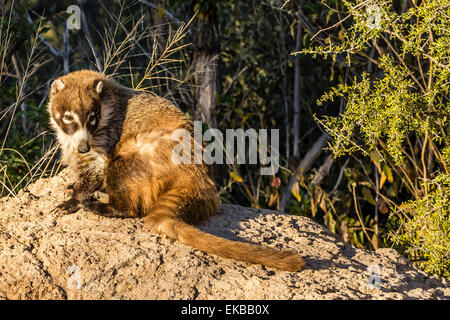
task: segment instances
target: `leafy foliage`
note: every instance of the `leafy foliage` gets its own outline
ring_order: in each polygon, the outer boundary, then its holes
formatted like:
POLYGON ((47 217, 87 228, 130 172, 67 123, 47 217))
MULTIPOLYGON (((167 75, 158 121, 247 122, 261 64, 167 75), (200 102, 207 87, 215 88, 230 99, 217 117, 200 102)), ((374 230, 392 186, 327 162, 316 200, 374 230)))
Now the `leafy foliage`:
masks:
POLYGON ((392 222, 396 231, 393 231, 389 234, 391 239, 398 249, 404 252, 414 261, 426 271, 435 274, 446 277, 450 277, 450 176, 442 174, 431 181, 424 182, 429 192, 426 196, 421 198, 416 201, 407 201, 397 208, 392 222))
MULTIPOLYGON (((386 241, 390 240, 412 259, 421 259, 420 266, 430 272, 449 276, 449 229, 448 182, 450 177, 445 157, 450 141, 449 123, 450 107, 449 101, 450 41, 446 27, 450 25, 449 1, 425 1, 413 3, 412 7, 399 14, 387 1, 370 1, 358 4, 343 1, 348 13, 347 18, 352 18, 352 25, 340 30, 337 42, 328 41, 328 45, 305 49, 303 53, 330 56, 334 59, 340 54, 345 56, 349 66, 356 70, 357 57, 367 57, 369 65, 376 65, 377 70, 370 72, 364 71, 355 75, 351 83, 341 83, 322 96, 318 101, 320 105, 341 98, 345 99, 345 107, 340 117, 325 117, 318 120, 334 139, 330 147, 336 156, 348 154, 363 154, 370 158, 375 165, 377 182, 368 184, 377 196, 385 199, 392 198, 393 209, 387 228, 391 230, 386 241), (405 199, 414 198, 399 205, 399 185, 406 188, 405 199), (391 189, 397 182, 396 190, 383 188, 388 176, 385 167, 391 172, 391 189)), ((362 190, 365 200, 376 206, 380 203, 373 198, 369 189, 363 186, 362 190)), ((355 181, 361 186, 363 181, 355 181)))

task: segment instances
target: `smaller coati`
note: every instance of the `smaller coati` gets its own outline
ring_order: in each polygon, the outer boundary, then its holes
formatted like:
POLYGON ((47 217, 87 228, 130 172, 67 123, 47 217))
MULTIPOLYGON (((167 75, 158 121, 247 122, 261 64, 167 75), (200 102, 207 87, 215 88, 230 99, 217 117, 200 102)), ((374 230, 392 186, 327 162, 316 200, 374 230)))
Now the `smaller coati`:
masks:
POLYGON ((171 160, 172 149, 180 142, 172 139, 172 133, 178 129, 186 129, 193 135, 193 126, 183 113, 167 100, 153 95, 134 91, 94 71, 83 70, 70 73, 57 79, 52 83, 48 108, 51 122, 61 146, 62 161, 78 174, 72 189, 72 198, 57 207, 56 212, 72 213, 82 208, 102 216, 126 218, 131 217, 142 217, 147 227, 153 232, 160 233, 205 252, 223 257, 290 271, 299 271, 304 265, 304 261, 295 251, 280 251, 225 239, 206 233, 192 226, 217 213, 218 208, 216 188, 210 167, 203 163, 197 164, 177 163, 171 160), (110 199, 105 203, 94 199, 93 194, 98 191, 105 191, 110 199))

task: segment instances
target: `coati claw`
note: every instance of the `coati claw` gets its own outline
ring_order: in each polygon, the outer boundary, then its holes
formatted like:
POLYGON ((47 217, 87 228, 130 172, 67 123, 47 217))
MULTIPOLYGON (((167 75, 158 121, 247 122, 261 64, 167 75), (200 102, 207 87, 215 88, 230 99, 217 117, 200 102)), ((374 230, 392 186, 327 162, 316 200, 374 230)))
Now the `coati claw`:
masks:
POLYGON ((71 183, 73 184, 68 185, 66 190, 65 190, 63 194, 64 194, 65 197, 71 197, 74 192, 75 187, 75 183, 71 183))
POLYGON ((95 191, 93 194, 93 199, 104 203, 108 203, 109 201, 109 195, 105 192, 99 191, 95 191))
POLYGON ((72 196, 74 190, 72 189, 68 189, 64 191, 64 195, 65 197, 69 197, 72 196))
POLYGON ((81 209, 81 202, 73 198, 69 200, 64 202, 56 207, 51 211, 51 213, 60 214, 71 214, 76 212, 80 209, 81 209))

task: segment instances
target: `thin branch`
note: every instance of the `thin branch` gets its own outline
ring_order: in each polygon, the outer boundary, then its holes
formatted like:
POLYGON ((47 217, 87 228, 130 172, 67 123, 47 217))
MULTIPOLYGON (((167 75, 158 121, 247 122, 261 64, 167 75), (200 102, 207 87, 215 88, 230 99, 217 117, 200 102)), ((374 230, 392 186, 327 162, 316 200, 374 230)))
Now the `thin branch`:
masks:
MULTIPOLYGON (((168 19, 174 23, 180 24, 183 22, 178 19, 171 13, 165 9, 162 10, 164 10, 164 14, 168 19)), ((159 7, 156 5, 152 3, 148 2, 144 0, 138 0, 141 4, 145 5, 159 13, 160 11, 159 7)))
POLYGON ((89 29, 83 9, 83 5, 81 0, 78 0, 78 3, 81 9, 81 22, 82 28, 84 31, 85 35, 90 47, 96 62, 97 67, 100 72, 103 72, 103 67, 101 63, 100 58, 93 45, 93 42, 89 29))
POLYGON ((349 15, 342 19, 338 21, 338 22, 331 26, 326 28, 324 28, 318 31, 312 36, 310 40, 312 41, 314 38, 322 32, 327 30, 332 29, 340 25, 346 20, 353 15, 350 14, 349 15))
POLYGON ((64 74, 68 74, 70 71, 69 63, 70 51, 69 37, 69 33, 68 29, 67 24, 64 25, 63 38, 63 47, 62 56, 63 62, 64 74))
POLYGON ((222 95, 225 96, 231 88, 232 86, 241 76, 249 67, 251 65, 247 65, 243 68, 236 74, 228 85, 226 89, 223 91, 222 95))
POLYGON ((364 233, 374 249, 375 249, 375 247, 372 242, 367 231, 364 223, 361 216, 359 209, 358 203, 356 197, 355 191, 355 187, 352 183, 352 192, 354 201, 355 209, 359 221, 362 227, 364 233))
MULTIPOLYGON (((43 35, 39 33, 38 38, 39 36, 40 41, 47 47, 52 55, 57 58, 62 58, 63 56, 62 50, 59 50, 53 47, 43 35)), ((28 12, 27 13, 27 20, 32 24, 34 23, 30 16, 28 12)))

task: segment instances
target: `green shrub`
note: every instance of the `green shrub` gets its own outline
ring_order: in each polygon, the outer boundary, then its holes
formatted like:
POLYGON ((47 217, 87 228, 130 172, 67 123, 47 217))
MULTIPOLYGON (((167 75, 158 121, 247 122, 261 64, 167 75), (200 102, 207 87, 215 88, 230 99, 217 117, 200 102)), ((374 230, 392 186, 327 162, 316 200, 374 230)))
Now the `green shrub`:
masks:
MULTIPOLYGON (((395 246, 426 271, 448 277, 450 273, 449 205, 450 187, 449 163, 445 160, 450 142, 449 118, 450 112, 449 90, 450 72, 450 39, 448 35, 450 20, 448 0, 412 2, 410 8, 396 8, 392 2, 372 0, 358 3, 343 1, 347 16, 341 18, 337 35, 324 39, 326 44, 303 50, 304 53, 342 59, 347 63, 350 79, 333 88, 318 101, 319 105, 335 103, 336 97, 346 102, 339 116, 317 119, 332 136, 331 148, 336 156, 348 154, 365 155, 372 160, 380 178, 363 182, 373 190, 365 189, 364 199, 373 191, 384 201, 388 201, 392 211, 387 224, 387 243, 395 246), (388 168, 392 175, 390 179, 383 168, 388 168)), ((362 181, 357 181, 354 186, 364 186, 362 181)))
POLYGON ((390 231, 390 238, 399 250, 404 253, 412 260, 416 262, 424 270, 431 273, 446 277, 450 277, 450 176, 443 174, 433 180, 424 182, 429 192, 427 196, 421 198, 415 201, 409 201, 404 203, 395 210, 391 217, 395 231, 390 231))

